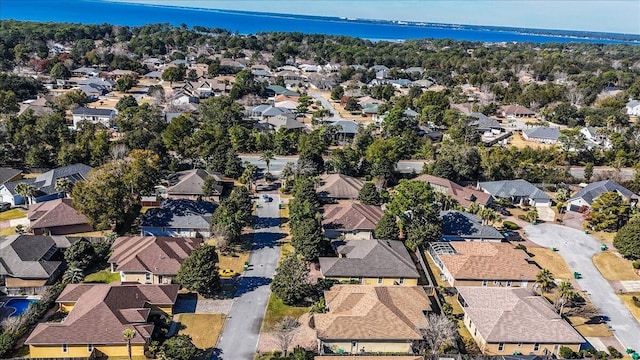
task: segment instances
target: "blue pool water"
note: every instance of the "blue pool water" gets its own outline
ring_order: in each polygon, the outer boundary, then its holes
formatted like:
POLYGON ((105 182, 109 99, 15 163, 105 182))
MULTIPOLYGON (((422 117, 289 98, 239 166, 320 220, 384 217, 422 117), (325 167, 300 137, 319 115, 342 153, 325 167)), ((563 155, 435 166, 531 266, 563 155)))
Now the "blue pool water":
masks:
POLYGON ((12 317, 19 316, 27 310, 30 304, 37 302, 37 299, 30 299, 16 298, 8 301, 4 304, 5 309, 11 318, 12 317))

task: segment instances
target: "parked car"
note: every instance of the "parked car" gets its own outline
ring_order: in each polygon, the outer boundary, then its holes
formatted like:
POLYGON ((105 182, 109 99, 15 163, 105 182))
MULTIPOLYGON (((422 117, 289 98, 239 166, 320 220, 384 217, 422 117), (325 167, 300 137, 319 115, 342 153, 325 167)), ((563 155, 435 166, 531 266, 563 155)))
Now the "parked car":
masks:
POLYGON ((508 231, 504 231, 506 232, 502 232, 502 234, 508 242, 509 241, 522 241, 524 240, 518 232, 508 231))
POLYGON ((269 202, 273 201, 273 199, 267 195, 265 193, 262 197, 263 202, 269 202))
POLYGON ((5 202, 0 202, 0 212, 3 212, 9 210, 11 207, 11 203, 5 202))

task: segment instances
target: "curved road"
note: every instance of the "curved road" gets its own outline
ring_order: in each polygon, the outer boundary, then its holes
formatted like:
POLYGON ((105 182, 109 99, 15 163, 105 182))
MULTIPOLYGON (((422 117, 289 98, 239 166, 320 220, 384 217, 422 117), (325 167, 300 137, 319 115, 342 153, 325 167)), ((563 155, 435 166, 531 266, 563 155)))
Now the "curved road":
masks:
POLYGON ((266 203, 259 200, 258 217, 256 222, 259 228, 255 230, 254 243, 249 261, 250 267, 238 280, 238 286, 232 307, 226 321, 217 346, 218 354, 214 355, 213 360, 253 360, 257 349, 261 325, 263 320, 270 294, 270 284, 275 272, 280 252, 279 241, 283 235, 279 226, 279 196, 275 194, 268 194, 274 201, 266 203))
POLYGON ((608 324, 612 329, 614 334, 624 347, 629 347, 636 350, 640 350, 640 325, 635 319, 616 294, 608 282, 600 273, 592 262, 593 255, 600 252, 601 243, 591 236, 575 229, 553 224, 542 224, 534 226, 530 225, 524 229, 527 236, 533 243, 550 248, 556 246, 572 271, 577 271, 582 274, 582 278, 576 281, 587 294, 600 313, 609 318, 608 324))

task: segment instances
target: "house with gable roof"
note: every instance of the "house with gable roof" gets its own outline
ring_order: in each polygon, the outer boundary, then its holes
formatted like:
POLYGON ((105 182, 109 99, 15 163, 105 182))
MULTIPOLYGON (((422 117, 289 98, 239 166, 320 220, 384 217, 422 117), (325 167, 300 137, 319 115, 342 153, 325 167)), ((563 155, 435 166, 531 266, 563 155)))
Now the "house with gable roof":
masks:
POLYGON ((562 135, 558 128, 544 127, 533 127, 535 128, 526 129, 522 131, 522 136, 524 140, 528 141, 532 141, 547 144, 557 144, 561 135, 562 135))
POLYGON ((473 204, 477 204, 484 207, 489 205, 492 203, 492 199, 490 195, 481 191, 471 188, 462 186, 447 179, 434 176, 433 175, 423 174, 412 180, 427 182, 432 188, 435 191, 448 195, 460 204, 464 209, 468 208, 473 204))
POLYGON ((494 199, 508 199, 512 204, 517 205, 542 206, 552 206, 552 197, 546 193, 527 181, 522 179, 518 179, 516 180, 506 180, 487 182, 481 182, 478 184, 478 188, 486 193, 492 195, 494 199))
POLYGON ((143 357, 150 343, 155 326, 150 317, 156 314, 171 316, 180 285, 150 285, 112 283, 108 284, 68 284, 56 301, 62 311, 68 314, 61 322, 38 323, 25 342, 29 346, 31 358, 70 358, 113 357, 128 358, 128 341, 122 336, 125 329, 135 330, 136 334, 130 341, 131 356, 143 357))
POLYGON ((630 99, 625 105, 625 110, 627 115, 636 117, 640 116, 640 101, 632 99, 630 99))
POLYGON ((358 202, 351 202, 347 204, 342 203, 326 205, 323 210, 323 217, 322 224, 325 236, 332 240, 343 236, 347 240, 351 240, 372 239, 375 227, 382 217, 384 213, 379 206, 371 205, 365 205, 358 202))
POLYGON ((381 286, 392 285, 417 286, 419 274, 413 261, 403 242, 396 240, 387 240, 370 239, 348 241, 336 248, 338 257, 319 257, 320 273, 325 278, 347 282, 356 281, 361 284, 381 286))
POLYGON ((207 201, 219 201, 224 191, 223 178, 222 174, 201 169, 193 169, 175 173, 168 177, 170 186, 166 189, 166 196, 170 199, 185 199, 198 201, 202 200, 207 201), (208 178, 212 178, 215 183, 213 187, 213 194, 209 196, 205 196, 203 192, 204 185, 208 178))
POLYGON ((207 238, 211 236, 211 221, 212 215, 216 208, 216 204, 210 202, 189 200, 185 199, 167 199, 162 202, 161 207, 149 209, 140 219, 141 236, 163 236, 180 237, 207 238))
POLYGON ((78 212, 74 207, 70 198, 63 198, 50 201, 33 204, 29 209, 28 217, 29 221, 29 229, 36 235, 61 235, 77 233, 90 232, 94 230, 86 216, 78 212))
POLYGON ((135 282, 143 284, 172 284, 182 263, 196 247, 203 243, 202 239, 177 237, 133 236, 117 238, 111 246, 112 254, 108 260, 113 273, 118 272, 122 282, 135 282))
POLYGON ((572 211, 581 211, 590 208, 594 201, 602 194, 608 192, 616 192, 626 201, 628 201, 633 208, 638 204, 640 197, 619 184, 611 180, 604 180, 589 184, 580 190, 567 201, 567 210, 572 211))
POLYGON ((362 180, 349 176, 341 174, 330 174, 326 175, 322 175, 321 178, 322 185, 317 188, 316 192, 320 198, 323 198, 328 200, 347 199, 357 199, 360 190, 364 184, 362 180))

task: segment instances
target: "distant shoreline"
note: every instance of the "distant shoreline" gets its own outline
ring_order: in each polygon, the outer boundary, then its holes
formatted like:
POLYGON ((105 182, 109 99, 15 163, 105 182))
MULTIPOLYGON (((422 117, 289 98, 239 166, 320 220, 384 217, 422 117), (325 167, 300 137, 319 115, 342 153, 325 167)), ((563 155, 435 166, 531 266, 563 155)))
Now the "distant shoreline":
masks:
MULTIPOLYGON (((358 23, 397 26, 436 28, 452 30, 464 30, 487 31, 513 33, 522 35, 547 36, 570 39, 601 40, 622 41, 640 44, 640 34, 606 32, 557 29, 526 28, 491 25, 475 25, 431 22, 422 21, 388 20, 380 19, 352 18, 333 16, 310 15, 251 11, 252 10, 241 10, 221 9, 212 7, 190 6, 171 4, 160 4, 137 0, 89 0, 94 1, 143 6, 180 9, 196 11, 204 11, 260 17, 299 19, 347 23, 358 23)), ((394 41, 409 40, 399 38, 394 41)), ((389 39, 375 39, 379 40, 391 40, 389 39)))

